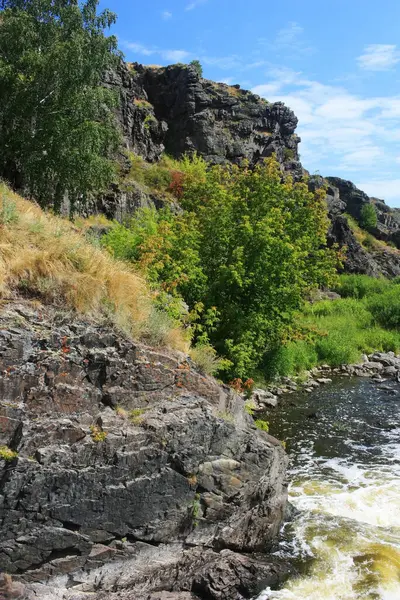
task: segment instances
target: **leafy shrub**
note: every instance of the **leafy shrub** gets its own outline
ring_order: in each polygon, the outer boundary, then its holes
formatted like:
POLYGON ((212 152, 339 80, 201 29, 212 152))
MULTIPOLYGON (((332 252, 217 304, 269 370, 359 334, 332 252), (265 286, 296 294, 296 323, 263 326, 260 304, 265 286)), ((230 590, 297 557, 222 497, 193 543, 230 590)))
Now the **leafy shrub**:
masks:
POLYGON ((370 298, 367 305, 372 314, 378 323, 384 327, 391 328, 400 328, 400 286, 396 286, 391 289, 389 289, 383 293, 370 298))
POLYGON ((392 285, 389 280, 382 278, 375 278, 365 275, 341 275, 338 282, 333 289, 343 297, 349 297, 359 299, 384 292, 392 285))
POLYGON ((171 182, 169 186, 169 190, 178 200, 182 198, 184 191, 184 173, 177 171, 173 171, 171 174, 171 182))
POLYGON ((159 190, 164 190, 168 189, 171 184, 172 178, 171 173, 168 169, 161 166, 157 164, 154 164, 145 169, 143 176, 144 182, 149 188, 159 190))
POLYGON ((361 210, 360 217, 360 223, 361 227, 362 227, 368 231, 371 231, 375 229, 377 225, 377 214, 375 206, 369 203, 363 206, 361 210))
POLYGON ((206 307, 215 305, 219 320, 209 332, 209 338, 219 353, 233 362, 231 375, 244 378, 253 373, 267 351, 276 344, 291 321, 295 311, 302 305, 304 294, 314 286, 331 281, 334 276, 335 253, 326 249, 327 216, 321 192, 310 193, 305 184, 281 183, 279 167, 273 159, 253 170, 236 168, 224 169, 215 167, 205 172, 205 181, 186 184, 182 204, 185 209, 195 213, 202 242, 199 247, 200 261, 208 282, 201 299, 206 307))
MULTIPOLYGON (((145 168, 145 173, 178 172, 183 174, 174 180, 184 212, 177 215, 166 209, 160 211, 140 210, 126 228, 117 224, 102 240, 114 256, 134 261, 157 290, 158 307, 164 309, 170 297, 182 298, 188 308, 186 321, 191 324, 195 343, 206 346, 210 341, 219 354, 233 363, 228 376, 246 378, 254 372, 264 354, 280 340, 307 292, 314 287, 333 282, 336 251, 326 249, 327 218, 322 192, 310 193, 305 183, 281 183, 280 167, 273 158, 255 169, 208 167, 203 159, 195 155, 191 158, 186 156, 179 163, 167 157, 161 165, 145 168)), ((171 312, 172 302, 168 308, 169 315, 178 319, 178 314, 171 312)))
POLYGON ((18 453, 12 450, 7 446, 0 446, 0 459, 5 460, 3 461, 9 462, 13 460, 18 457, 18 453))
POLYGON ((108 433, 104 431, 100 427, 96 425, 92 425, 90 428, 92 440, 97 443, 103 442, 107 439, 108 433))
POLYGON ((257 419, 255 422, 256 427, 261 430, 265 432, 269 432, 269 423, 266 421, 261 419, 257 419))
POLYGON ((294 158, 294 152, 293 150, 289 148, 285 148, 284 151, 284 156, 285 160, 293 160, 294 158))
POLYGON ((200 78, 203 77, 203 68, 199 60, 195 59, 196 60, 193 60, 189 63, 196 71, 200 78))

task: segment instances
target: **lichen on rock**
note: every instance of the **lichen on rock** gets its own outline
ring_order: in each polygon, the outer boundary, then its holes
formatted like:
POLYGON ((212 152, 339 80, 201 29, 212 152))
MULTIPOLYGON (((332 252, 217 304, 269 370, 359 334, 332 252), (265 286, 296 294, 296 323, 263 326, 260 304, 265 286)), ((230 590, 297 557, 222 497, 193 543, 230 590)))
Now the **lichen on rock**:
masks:
POLYGON ((279 531, 286 505, 286 456, 280 442, 256 429, 240 398, 230 389, 199 373, 183 354, 137 344, 108 327, 26 301, 4 305, 0 318, 0 440, 19 456, 0 464, 0 516, 1 520, 0 569, 18 578, 39 598, 103 598, 158 598, 150 594, 161 591, 202 598, 243 598, 242 590, 256 587, 257 573, 271 584, 281 579, 285 569, 266 555, 250 558, 240 553, 265 552, 279 531), (140 422, 129 418, 129 411, 142 409, 140 422), (222 570, 226 573, 221 583, 213 581, 222 570), (228 411, 233 417, 228 422, 219 415, 228 411), (69 353, 62 352, 67 338, 69 353), (94 438, 93 431, 105 433, 94 438))

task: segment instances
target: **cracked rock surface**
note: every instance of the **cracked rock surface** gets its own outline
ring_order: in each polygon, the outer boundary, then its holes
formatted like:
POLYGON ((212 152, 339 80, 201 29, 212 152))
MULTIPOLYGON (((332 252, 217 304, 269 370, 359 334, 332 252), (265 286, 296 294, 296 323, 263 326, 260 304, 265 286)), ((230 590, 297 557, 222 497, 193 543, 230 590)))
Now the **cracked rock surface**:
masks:
POLYGON ((22 583, 33 598, 77 600, 87 598, 169 600, 250 598, 262 585, 277 585, 285 574, 285 567, 265 553, 280 529, 286 503, 286 456, 280 442, 255 428, 241 398, 211 378, 201 375, 184 355, 150 348, 133 342, 107 327, 25 301, 2 304, 0 323, 0 445, 16 452, 16 456, 0 460, 0 569, 22 583))

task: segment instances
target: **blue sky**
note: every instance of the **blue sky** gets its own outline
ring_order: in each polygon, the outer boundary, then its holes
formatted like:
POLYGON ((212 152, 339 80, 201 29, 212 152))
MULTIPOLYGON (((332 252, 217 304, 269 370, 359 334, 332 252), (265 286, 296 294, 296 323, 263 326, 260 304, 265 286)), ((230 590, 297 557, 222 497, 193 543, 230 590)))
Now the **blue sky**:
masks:
POLYGON ((233 84, 238 83, 271 101, 282 100, 293 109, 299 119, 298 133, 302 139, 300 150, 302 163, 311 172, 339 176, 353 181, 371 195, 383 198, 392 206, 400 206, 400 0, 283 0, 279 2, 266 0, 140 0, 101 0, 101 5, 115 11, 119 16, 115 31, 127 60, 162 65, 199 59, 203 63, 204 77, 233 84))

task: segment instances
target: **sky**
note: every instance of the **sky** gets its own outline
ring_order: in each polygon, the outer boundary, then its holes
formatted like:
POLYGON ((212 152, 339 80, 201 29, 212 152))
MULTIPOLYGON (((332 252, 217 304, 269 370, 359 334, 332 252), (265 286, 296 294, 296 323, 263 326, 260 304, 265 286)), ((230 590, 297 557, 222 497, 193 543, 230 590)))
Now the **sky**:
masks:
POLYGON ((297 132, 302 139, 299 149, 303 166, 312 173, 349 179, 370 195, 385 199, 389 205, 400 207, 400 0, 237 0, 100 0, 100 6, 117 12, 118 20, 113 29, 127 60, 162 65, 199 59, 203 65, 204 77, 229 84, 239 84, 272 102, 281 100, 294 111, 299 120, 297 132))

